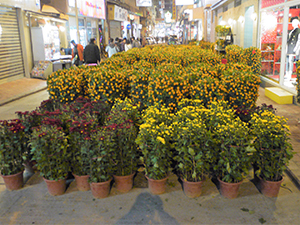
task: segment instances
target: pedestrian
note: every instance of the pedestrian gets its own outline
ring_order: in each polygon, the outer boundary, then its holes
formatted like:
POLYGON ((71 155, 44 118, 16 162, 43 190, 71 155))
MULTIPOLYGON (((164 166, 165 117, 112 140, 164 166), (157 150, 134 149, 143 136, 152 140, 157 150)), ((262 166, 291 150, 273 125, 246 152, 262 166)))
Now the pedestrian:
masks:
POLYGON ((105 50, 108 54, 109 59, 112 55, 118 52, 117 49, 117 47, 114 42, 113 38, 110 38, 109 43, 108 47, 107 45, 105 50))
POLYGON ((120 49, 121 53, 123 51, 125 51, 125 46, 127 39, 125 38, 127 37, 123 38, 120 44, 120 49))
POLYGON ((130 38, 132 39, 132 48, 140 48, 140 44, 139 41, 135 40, 135 38, 134 37, 130 38))
POLYGON ((120 52, 121 50, 121 45, 120 40, 117 36, 115 39, 115 44, 117 47, 117 52, 120 52))
POLYGON ((77 66, 82 65, 83 63, 84 58, 83 57, 83 53, 84 49, 82 45, 80 44, 76 44, 74 40, 71 41, 71 42, 74 47, 73 46, 72 53, 72 64, 76 65, 77 66))
POLYGON ((98 47, 95 43, 95 38, 91 38, 89 44, 85 47, 84 52, 84 60, 85 64, 100 63, 100 52, 98 47))
POLYGON ((125 51, 129 51, 127 50, 132 49, 132 46, 130 40, 127 40, 125 46, 125 51))

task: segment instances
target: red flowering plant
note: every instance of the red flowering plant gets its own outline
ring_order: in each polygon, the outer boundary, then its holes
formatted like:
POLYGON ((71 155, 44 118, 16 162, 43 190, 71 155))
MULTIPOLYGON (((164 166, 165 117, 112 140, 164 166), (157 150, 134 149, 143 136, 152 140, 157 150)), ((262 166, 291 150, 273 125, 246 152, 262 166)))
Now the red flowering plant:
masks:
POLYGON ((90 164, 89 165, 89 181, 94 183, 103 182, 110 180, 112 176, 112 162, 113 164, 112 156, 114 149, 115 132, 109 127, 101 127, 95 132, 91 133, 90 139, 89 144, 90 142, 90 148, 87 155, 88 155, 90 164))
POLYGON ((25 131, 25 127, 19 119, 7 121, 8 120, 0 121, 0 170, 2 175, 11 175, 16 174, 23 171, 23 164, 26 159, 26 154, 23 152, 26 148, 25 131))
POLYGON ((71 167, 73 173, 79 176, 88 175, 89 171, 90 158, 89 157, 89 152, 92 147, 91 136, 90 138, 91 133, 96 132, 98 125, 96 117, 87 113, 82 113, 80 117, 76 117, 73 121, 70 128, 70 132, 68 136, 70 145, 71 160, 71 167))
POLYGON ((115 135, 112 142, 113 146, 113 150, 112 158, 114 166, 113 169, 113 173, 118 176, 125 176, 133 174, 137 169, 139 154, 137 146, 135 142, 137 135, 137 128, 135 125, 134 120, 137 121, 138 115, 138 111, 135 106, 131 105, 131 100, 124 100, 126 101, 118 100, 115 104, 105 122, 105 126, 109 129, 113 131, 115 135))
POLYGON ((40 175, 49 180, 56 180, 65 179, 69 170, 70 166, 69 164, 70 154, 68 151, 68 143, 67 136, 63 130, 62 126, 62 122, 58 119, 45 118, 42 122, 41 126, 33 128, 33 132, 29 141, 31 146, 31 152, 33 155, 33 160, 35 160, 37 169, 40 171, 40 175))
POLYGON ((19 111, 16 112, 16 113, 24 126, 25 138, 26 144, 24 147, 24 153, 26 154, 26 158, 27 158, 25 162, 26 165, 30 166, 32 162, 32 155, 30 151, 30 145, 28 145, 29 139, 32 133, 32 128, 40 126, 44 115, 38 111, 38 109, 30 112, 28 111, 23 112, 19 111))

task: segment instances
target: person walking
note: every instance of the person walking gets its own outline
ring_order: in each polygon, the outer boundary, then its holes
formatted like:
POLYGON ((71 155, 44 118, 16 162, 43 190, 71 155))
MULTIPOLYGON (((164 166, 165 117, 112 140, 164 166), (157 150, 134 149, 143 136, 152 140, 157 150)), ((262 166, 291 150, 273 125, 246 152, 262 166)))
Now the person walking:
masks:
POLYGON ((114 54, 118 52, 117 49, 117 47, 114 42, 113 38, 110 38, 109 43, 109 45, 107 45, 105 50, 108 54, 109 59, 113 54, 114 54))
POLYGON ((125 45, 127 41, 126 37, 124 38, 123 38, 120 44, 120 49, 121 53, 123 51, 125 51, 125 45))
POLYGON ((127 51, 133 48, 132 47, 130 40, 127 40, 125 46, 125 51, 127 51))
POLYGON ((77 66, 82 65, 83 63, 84 58, 83 57, 83 53, 84 49, 82 45, 80 44, 76 44, 74 40, 71 41, 71 42, 74 47, 73 46, 72 53, 72 63, 77 66))
POLYGON ((85 64, 100 63, 100 52, 98 47, 95 43, 95 38, 91 38, 90 41, 90 43, 85 47, 84 52, 84 60, 85 64))
POLYGON ((132 48, 140 48, 140 44, 139 41, 135 40, 135 38, 133 37, 131 38, 132 42, 132 48))

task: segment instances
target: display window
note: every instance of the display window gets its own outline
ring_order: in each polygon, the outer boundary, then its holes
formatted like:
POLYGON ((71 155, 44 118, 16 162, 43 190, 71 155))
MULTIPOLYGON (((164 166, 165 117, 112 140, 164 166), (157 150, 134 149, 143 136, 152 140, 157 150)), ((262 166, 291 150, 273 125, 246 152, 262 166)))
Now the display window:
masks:
POLYGON ((297 75, 296 74, 296 61, 300 60, 300 5, 289 7, 288 24, 287 36, 286 47, 286 59, 285 68, 284 81, 284 85, 291 88, 294 88, 294 83, 295 85, 297 75))
POLYGON ((278 8, 271 11, 263 12, 261 16, 261 41, 262 63, 262 74, 267 76, 279 82, 280 66, 280 62, 282 43, 282 32, 283 12, 283 8, 278 8))

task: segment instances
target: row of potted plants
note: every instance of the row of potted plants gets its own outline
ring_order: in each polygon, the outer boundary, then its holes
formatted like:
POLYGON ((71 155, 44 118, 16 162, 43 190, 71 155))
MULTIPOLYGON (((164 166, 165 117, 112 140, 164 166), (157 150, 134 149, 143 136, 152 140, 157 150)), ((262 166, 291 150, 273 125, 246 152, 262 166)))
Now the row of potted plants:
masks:
MULTIPOLYGON (((1 174, 6 175, 22 172, 24 160, 35 160, 37 168, 46 181, 50 180, 48 187, 53 186, 53 181, 61 180, 62 188, 49 192, 54 195, 62 194, 65 189, 65 179, 69 171, 73 172, 79 190, 88 190, 91 182, 92 191, 95 197, 107 197, 109 184, 113 175, 118 189, 124 192, 129 191, 132 187, 132 178, 140 161, 144 166, 150 189, 155 194, 163 193, 165 188, 162 184, 158 189, 154 189, 153 181, 162 180, 161 184, 165 183, 170 169, 174 169, 184 182, 202 182, 208 176, 214 176, 220 179, 220 183, 240 183, 249 170, 250 164, 254 162, 255 174, 262 180, 277 181, 281 179, 285 167, 292 155, 288 137, 288 129, 285 119, 275 115, 271 108, 265 107, 257 109, 251 113, 249 123, 244 122, 236 115, 235 111, 229 108, 227 102, 213 102, 208 108, 204 107, 202 101, 186 99, 180 101, 177 113, 172 113, 170 108, 155 104, 144 111, 141 119, 139 108, 128 99, 123 101, 119 100, 111 107, 102 101, 92 102, 88 99, 78 98, 74 103, 66 105, 55 104, 51 101, 44 102, 38 110, 31 112, 19 112, 20 120, 1 122, 0 150, 1 174), (118 178, 126 176, 131 181, 122 189, 118 178), (96 195, 99 183, 106 182, 106 192, 102 191, 96 195), (78 181, 83 176, 84 182, 78 181)), ((184 186, 185 193, 191 197, 200 195, 187 192, 188 188, 184 186)))

